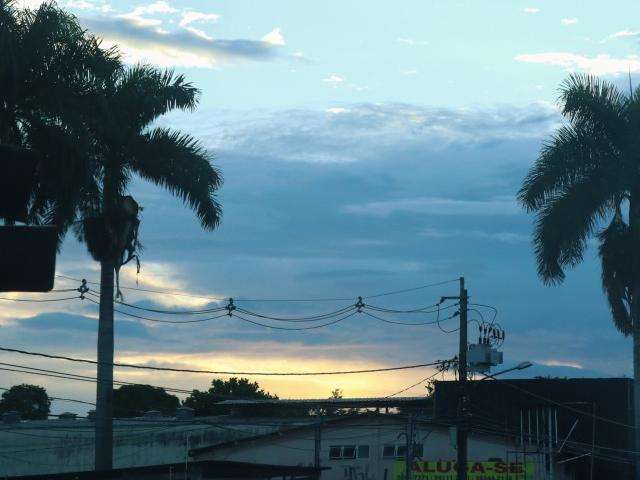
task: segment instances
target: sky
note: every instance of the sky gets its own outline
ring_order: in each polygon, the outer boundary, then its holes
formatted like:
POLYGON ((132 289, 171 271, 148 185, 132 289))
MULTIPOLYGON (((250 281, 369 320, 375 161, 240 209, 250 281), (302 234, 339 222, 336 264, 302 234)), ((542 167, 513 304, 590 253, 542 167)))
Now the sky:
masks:
MULTIPOLYGON (((144 247, 141 273, 128 266, 121 271, 121 285, 184 293, 198 298, 124 290, 126 302, 151 308, 178 309, 225 305, 215 299, 292 299, 348 298, 354 301, 316 302, 237 301, 242 306, 264 314, 309 315, 331 311, 354 302, 357 297, 410 288, 465 277, 472 303, 494 306, 505 333, 505 368, 526 360, 535 363, 527 375, 580 376, 630 376, 632 344, 614 329, 600 287, 600 269, 593 246, 561 286, 544 286, 537 276, 530 240, 533 220, 514 200, 522 180, 544 142, 562 122, 556 104, 559 86, 571 71, 598 75, 624 86, 637 81, 640 65, 639 2, 623 1, 606 10, 596 1, 481 2, 477 1, 243 1, 146 1, 69 0, 60 2, 108 47, 117 45, 126 63, 145 62, 182 72, 202 90, 198 111, 171 113, 157 123, 195 135, 210 152, 225 181, 218 194, 225 215, 218 231, 202 232, 192 212, 167 193, 139 180, 132 182, 131 193, 143 207, 140 237, 144 247)), ((280 331, 226 319, 187 325, 156 324, 116 315, 116 357, 123 362, 232 371, 314 371, 388 367, 451 358, 457 350, 457 336, 432 326, 390 325, 359 314, 333 326, 305 331, 280 331)), ((4 345, 95 359, 97 308, 91 302, 73 301, 40 304, 3 302, 0 311, 0 337, 4 345)), ((393 373, 327 377, 251 377, 281 398, 326 397, 337 387, 347 396, 386 396, 433 373, 429 368, 393 373)), ((0 388, 26 381, 46 386, 51 395, 92 401, 94 385, 0 371, 0 388)), ((457 295, 457 283, 449 283, 370 300, 373 305, 402 309, 432 305, 443 295, 457 295)), ((71 235, 58 255, 57 274, 97 281, 100 270, 71 235)), ((117 379, 186 388, 207 388, 212 376, 154 373, 116 369, 117 379)), ((0 361, 92 375, 93 368, 59 361, 44 361, 3 353, 0 361)), ((469 316, 490 320, 494 314, 488 307, 477 307, 469 316)), ((83 407, 55 401, 53 411, 83 411, 83 407)), ((77 283, 58 276, 55 288, 77 287, 77 283)), ((392 321, 418 321, 414 315, 388 315, 392 321)), ((406 392, 407 396, 425 393, 420 385, 406 392)), ((34 8, 41 2, 26 0, 20 5, 34 8)), ((9 294, 15 298, 43 298, 35 295, 9 294)), ((472 322, 471 339, 478 333, 472 322)))

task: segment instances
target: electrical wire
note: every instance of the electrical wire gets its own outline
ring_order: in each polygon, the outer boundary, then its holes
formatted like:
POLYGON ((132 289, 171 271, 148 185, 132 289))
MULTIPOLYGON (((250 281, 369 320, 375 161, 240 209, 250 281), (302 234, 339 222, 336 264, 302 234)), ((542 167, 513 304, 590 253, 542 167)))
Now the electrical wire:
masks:
MULTIPOLYGON (((327 302, 350 301, 356 297, 347 298, 343 297, 333 298, 307 298, 303 299, 299 298, 251 298, 233 297, 235 301, 254 302, 327 302)), ((223 301, 224 298, 189 294, 182 292, 149 289, 134 287, 120 286, 120 290, 126 290, 139 291, 151 293, 179 296, 211 300, 217 302, 223 301)), ((459 279, 447 280, 405 289, 383 292, 362 297, 365 299, 377 298, 381 297, 406 293, 459 281, 459 279)), ((82 282, 82 279, 72 277, 56 273, 56 277, 78 282, 82 282)), ((87 281, 88 284, 101 286, 99 282, 87 281)))
POLYGON ((444 307, 440 307, 441 303, 439 302, 432 305, 415 309, 404 310, 394 309, 390 309, 369 304, 365 304, 363 308, 365 308, 380 312, 387 313, 409 314, 414 313, 420 314, 423 313, 429 314, 438 312, 438 310, 445 310, 449 309, 454 308, 459 305, 459 302, 454 304, 449 305, 444 307), (432 308, 432 310, 427 310, 428 308, 432 308))
POLYGON ((394 295, 398 294, 411 292, 432 287, 460 281, 460 278, 455 279, 447 280, 439 282, 433 283, 411 288, 380 293, 373 295, 363 296, 364 299, 378 298, 380 297, 394 295))
POLYGON ((495 322, 496 318, 498 314, 498 310, 496 307, 489 305, 477 303, 471 303, 468 305, 474 306, 478 306, 491 309, 493 312, 493 317, 491 321, 490 326, 493 326, 495 322))
POLYGON ((390 398, 405 392, 432 379, 438 375, 441 371, 444 371, 444 368, 440 367, 435 373, 411 385, 391 394, 384 397, 385 398, 390 398))
MULTIPOLYGON (((23 373, 46 377, 97 383, 97 378, 92 376, 88 376, 52 370, 41 369, 27 366, 5 363, 0 363, 0 365, 14 368, 6 368, 0 367, 0 371, 8 371, 18 373, 23 373), (19 370, 19 368, 27 369, 29 370, 19 370)), ((182 389, 171 387, 154 385, 150 385, 145 383, 145 385, 155 388, 161 388, 168 392, 177 393, 191 394, 193 390, 182 389)), ((122 381, 120 380, 113 380, 113 384, 120 385, 139 385, 139 383, 122 381)))
MULTIPOLYGON (((53 400, 70 402, 77 403, 86 404, 90 405, 95 406, 95 403, 90 402, 86 401, 67 398, 58 397, 52 396, 48 396, 49 399, 53 400)), ((10 391, 10 388, 2 387, 0 387, 0 390, 5 391, 10 391)))
POLYGON ((183 369, 167 367, 162 367, 112 362, 100 362, 93 360, 76 358, 72 357, 42 353, 4 347, 0 347, 0 351, 44 358, 63 360, 80 363, 96 365, 102 365, 157 371, 165 371, 185 373, 198 373, 220 375, 279 376, 305 376, 355 374, 385 372, 422 368, 439 364, 440 360, 428 363, 369 369, 337 371, 309 372, 254 372, 248 371, 244 372, 222 371, 190 369, 183 369))
POLYGON ((353 304, 331 312, 304 317, 279 317, 271 316, 250 311, 240 307, 236 307, 236 311, 249 315, 264 319, 283 322, 309 322, 322 320, 338 316, 356 308, 357 307, 353 304))
POLYGON ((333 325, 343 321, 360 312, 356 310, 344 316, 330 322, 325 323, 317 325, 304 327, 283 327, 265 324, 248 319, 234 313, 233 312, 231 316, 238 319, 258 326, 279 330, 294 331, 309 330, 321 328, 333 325))
POLYGON ((0 297, 0 300, 5 301, 21 302, 42 303, 55 302, 62 301, 75 300, 80 298, 78 295, 73 297, 56 298, 50 299, 32 299, 16 298, 0 297))
MULTIPOLYGON (((122 290, 143 291, 141 292, 160 294, 183 297, 205 299, 217 302, 223 301, 225 298, 216 297, 204 296, 182 293, 184 292, 178 292, 158 290, 135 287, 120 286, 119 288, 122 290)), ((82 279, 66 276, 67 275, 56 274, 56 277, 66 279, 71 281, 82 282, 82 279)), ((87 281, 86 282, 87 284, 100 286, 100 282, 87 281)))
POLYGON ((499 382, 521 392, 538 399, 549 403, 590 418, 631 429, 635 429, 635 426, 604 417, 580 410, 549 398, 535 393, 518 386, 507 380, 500 379, 496 377, 492 377, 494 381, 499 382))
MULTIPOLYGON (((134 314, 130 313, 114 308, 114 312, 130 317, 142 320, 159 323, 178 324, 200 323, 218 319, 227 316, 226 313, 211 317, 195 319, 191 320, 170 320, 153 318, 134 314)), ((85 299, 99 306, 100 302, 90 297, 88 295, 85 299)))
POLYGON ((370 317, 383 322, 386 323, 400 325, 411 326, 415 326, 434 325, 439 324, 439 322, 448 320, 457 316, 457 313, 453 314, 450 316, 442 320, 438 319, 432 321, 412 323, 410 322, 403 322, 385 319, 370 313, 363 309, 361 313, 363 313, 370 317))
POLYGON ((191 310, 164 310, 142 307, 124 302, 119 300, 114 302, 116 304, 126 306, 126 307, 138 310, 169 315, 196 315, 212 313, 225 310, 225 307, 220 307, 211 309, 191 310))

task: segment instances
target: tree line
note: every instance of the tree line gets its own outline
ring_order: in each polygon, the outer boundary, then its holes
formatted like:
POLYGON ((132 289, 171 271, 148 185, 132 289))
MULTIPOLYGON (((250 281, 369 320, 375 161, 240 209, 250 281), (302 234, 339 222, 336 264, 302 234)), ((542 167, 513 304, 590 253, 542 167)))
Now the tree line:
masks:
MULTIPOLYGON (((113 391, 114 418, 130 418, 142 416, 146 411, 159 411, 165 416, 172 416, 180 406, 192 408, 196 416, 208 416, 231 414, 231 408, 217 404, 223 400, 236 399, 277 399, 278 397, 263 390, 257 382, 251 382, 246 378, 233 377, 227 380, 213 379, 210 389, 200 390, 194 389, 188 397, 181 401, 178 397, 167 392, 164 388, 141 384, 123 385, 113 391)), ((48 418, 52 401, 44 387, 22 383, 4 391, 0 400, 0 414, 12 411, 18 412, 23 420, 36 420, 48 418)), ((268 414, 270 410, 261 408, 249 409, 249 414, 268 414)))

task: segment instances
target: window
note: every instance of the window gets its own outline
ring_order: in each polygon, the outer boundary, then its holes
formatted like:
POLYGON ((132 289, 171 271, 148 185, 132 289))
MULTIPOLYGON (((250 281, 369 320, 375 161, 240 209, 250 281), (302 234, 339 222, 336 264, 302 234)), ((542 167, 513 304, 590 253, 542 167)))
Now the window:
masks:
POLYGON ((395 445, 384 445, 383 450, 383 458, 393 458, 396 456, 395 451, 395 445))
POLYGON ((332 459, 338 459, 342 458, 342 447, 340 446, 331 446, 330 449, 329 454, 329 458, 332 459))
MULTIPOLYGON (((369 458, 369 452, 370 448, 369 445, 362 445, 358 446, 352 445, 339 446, 335 445, 329 447, 329 458, 334 460, 345 459, 365 458, 369 458)), ((391 445, 392 452, 390 458, 393 458, 393 454, 395 447, 391 445)))
POLYGON ((396 449, 396 455, 395 453, 396 458, 405 458, 406 454, 406 445, 398 445, 396 449))
POLYGON ((415 444, 414 445, 414 458, 422 458, 424 453, 424 447, 422 443, 417 443, 415 444))
POLYGON ((358 458, 369 458, 369 445, 360 445, 359 447, 358 445, 358 450, 357 454, 358 458))
POLYGON ((342 452, 342 458, 348 459, 352 459, 356 457, 356 447, 352 445, 348 445, 350 446, 344 446, 342 452))

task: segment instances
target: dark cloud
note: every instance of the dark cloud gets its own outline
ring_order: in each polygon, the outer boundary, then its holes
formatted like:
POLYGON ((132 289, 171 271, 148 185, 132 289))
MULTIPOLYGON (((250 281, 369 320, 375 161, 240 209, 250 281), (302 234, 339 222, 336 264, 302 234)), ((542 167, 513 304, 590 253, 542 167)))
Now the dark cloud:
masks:
MULTIPOLYGON (((68 334, 71 332, 75 333, 88 334, 92 338, 97 332, 97 320, 86 316, 61 313, 45 313, 26 319, 20 320, 18 324, 20 329, 35 330, 41 333, 48 332, 47 335, 68 334)), ((152 338, 149 331, 145 326, 137 322, 122 320, 117 320, 115 328, 118 335, 125 338, 146 339, 152 338)))
MULTIPOLYGON (((544 140, 558 122, 557 112, 549 106, 503 107, 484 110, 436 109, 404 104, 342 105, 343 113, 308 110, 232 113, 202 111, 193 115, 173 115, 162 120, 197 135, 211 150, 226 179, 220 197, 226 211, 220 230, 203 233, 192 214, 170 196, 138 181, 131 188, 144 207, 141 238, 145 246, 141 278, 143 287, 145 266, 152 262, 172 264, 176 270, 171 279, 188 286, 189 291, 225 297, 264 298, 349 298, 466 276, 474 302, 495 305, 499 310, 498 320, 509 333, 504 352, 507 363, 525 360, 577 362, 585 369, 619 375, 629 371, 629 343, 614 330, 600 289, 599 268, 595 252, 587 252, 584 265, 569 273, 564 286, 544 287, 537 277, 529 240, 533 221, 512 202, 522 180, 544 140), (412 205, 426 198, 449 199, 458 209, 470 205, 469 215, 437 214, 425 208, 396 209, 385 215, 357 215, 344 210, 347 205, 412 205), (508 212, 477 210, 496 203, 508 212)), ((357 315, 329 328, 299 332, 274 331, 228 318, 192 326, 149 325, 149 338, 120 338, 119 349, 164 352, 262 352, 265 356, 292 350, 309 358, 323 354, 398 363, 447 358, 457 349, 455 335, 444 334, 435 327, 394 327, 357 315)), ((266 314, 295 316, 326 312, 343 304, 251 302, 244 306, 266 314)), ((403 307, 431 305, 442 295, 456 294, 456 284, 378 299, 377 305, 403 307)), ((62 261, 79 258, 71 240, 61 256, 62 261)), ((490 309, 480 309, 485 318, 492 318, 490 309)), ((164 305, 147 299, 143 306, 164 305)))
POLYGON ((142 24, 131 19, 119 17, 99 17, 101 18, 81 19, 83 25, 97 35, 122 45, 124 51, 128 47, 133 47, 139 49, 155 49, 160 52, 167 48, 202 57, 205 62, 214 62, 233 60, 265 60, 273 58, 278 48, 268 42, 243 39, 208 39, 189 30, 184 29, 166 33, 161 33, 155 25, 142 24))

